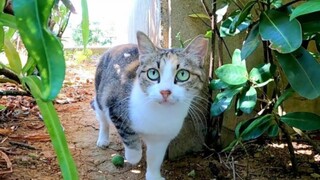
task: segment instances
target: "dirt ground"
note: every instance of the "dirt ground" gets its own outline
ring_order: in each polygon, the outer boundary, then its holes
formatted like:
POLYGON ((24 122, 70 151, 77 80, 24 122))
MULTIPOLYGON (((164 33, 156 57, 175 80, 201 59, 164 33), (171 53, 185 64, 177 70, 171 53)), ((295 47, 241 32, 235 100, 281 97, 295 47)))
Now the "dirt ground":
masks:
MULTIPOLYGON (((88 180, 95 179, 128 179, 133 180, 144 179, 146 165, 144 159, 137 166, 126 165, 120 168, 115 167, 111 162, 111 157, 116 154, 124 155, 123 148, 120 140, 113 127, 111 137, 112 143, 108 149, 100 149, 95 146, 98 133, 98 123, 90 106, 90 102, 93 96, 93 80, 96 62, 83 62, 78 64, 68 63, 67 77, 62 91, 54 104, 62 122, 67 138, 68 144, 78 168, 80 179, 88 180)), ((189 155, 174 161, 165 160, 162 169, 162 174, 168 179, 199 179, 203 180, 218 179, 320 179, 320 155, 315 153, 310 146, 298 140, 294 142, 299 170, 299 174, 293 177, 287 147, 279 141, 274 142, 245 144, 245 152, 241 147, 231 154, 217 153, 210 151, 189 155)), ((62 179, 56 157, 37 107, 32 97, 8 96, 0 98, 0 104, 7 106, 7 109, 0 111, 0 179, 41 180, 62 179)), ((10 89, 12 85, 5 84, 2 88, 10 89)), ((314 140, 319 142, 320 136, 315 136, 314 140)))

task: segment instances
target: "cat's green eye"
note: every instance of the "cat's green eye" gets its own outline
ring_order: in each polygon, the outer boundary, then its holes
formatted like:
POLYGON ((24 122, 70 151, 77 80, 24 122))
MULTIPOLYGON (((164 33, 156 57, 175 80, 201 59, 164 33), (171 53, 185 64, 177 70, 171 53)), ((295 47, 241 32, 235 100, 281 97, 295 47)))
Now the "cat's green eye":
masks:
POLYGON ((188 70, 182 69, 178 71, 176 75, 176 81, 179 82, 183 82, 188 80, 190 76, 190 74, 188 70))
POLYGON ((147 76, 150 80, 154 81, 159 80, 160 76, 159 71, 156 69, 152 68, 147 71, 147 76))

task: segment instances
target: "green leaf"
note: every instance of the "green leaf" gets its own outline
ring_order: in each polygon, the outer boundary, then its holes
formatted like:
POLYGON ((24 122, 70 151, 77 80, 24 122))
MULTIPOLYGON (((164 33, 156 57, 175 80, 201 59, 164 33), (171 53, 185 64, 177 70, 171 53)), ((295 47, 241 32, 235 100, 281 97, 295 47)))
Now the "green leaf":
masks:
POLYGON ((235 128, 235 135, 236 139, 240 139, 241 138, 240 136, 243 131, 254 121, 257 119, 255 118, 251 119, 245 120, 239 122, 235 128))
POLYGON ((294 51, 300 47, 302 43, 302 33, 300 23, 295 19, 289 22, 289 18, 286 13, 279 12, 275 10, 271 10, 261 13, 261 19, 259 27, 259 31, 261 36, 263 40, 269 40, 271 44, 270 43, 270 48, 277 51, 281 53, 289 53, 294 51))
POLYGON ((276 123, 272 125, 268 128, 267 132, 268 130, 268 136, 270 137, 274 137, 278 135, 279 133, 279 127, 276 123))
POLYGON ((220 4, 220 5, 216 11, 216 13, 215 11, 216 16, 217 20, 216 18, 216 23, 219 23, 223 18, 223 17, 227 12, 229 5, 229 3, 225 1, 223 2, 218 3, 220 4))
POLYGON ((239 49, 235 49, 232 57, 232 64, 237 65, 244 66, 242 67, 246 68, 246 61, 241 58, 241 50, 239 49))
POLYGON ((22 69, 22 73, 26 75, 31 75, 33 72, 36 66, 36 63, 32 57, 28 56, 27 62, 26 63, 22 69))
POLYGON ((6 109, 6 106, 0 105, 0 111, 1 111, 6 109))
POLYGON ((23 82, 27 84, 30 89, 32 94, 36 101, 40 111, 43 117, 44 122, 48 130, 54 149, 57 155, 58 160, 61 168, 62 174, 64 179, 78 179, 78 173, 74 162, 70 152, 68 146, 61 123, 60 123, 58 115, 51 101, 43 101, 41 97, 41 81, 35 76, 29 76, 23 78, 23 82))
POLYGON ((241 94, 239 101, 240 105, 239 107, 241 111, 248 114, 252 112, 256 104, 257 98, 257 91, 251 86, 248 90, 241 94))
POLYGON ((263 133, 267 131, 272 124, 273 122, 273 116, 270 114, 266 114, 268 115, 261 116, 255 119, 250 125, 246 127, 242 133, 241 132, 240 136, 244 141, 253 139, 257 138, 263 134, 263 133))
POLYGON ((281 54, 276 52, 275 54, 281 67, 283 70, 292 88, 300 95, 311 100, 320 96, 320 83, 319 79, 320 75, 320 64, 308 51, 303 48, 299 48, 298 50, 292 53, 288 54, 281 54))
POLYGON ((219 79, 213 79, 210 83, 210 89, 213 90, 218 90, 225 89, 231 86, 229 86, 229 85, 219 79))
POLYGON ((205 38, 210 38, 211 39, 212 38, 212 34, 213 34, 212 30, 208 30, 207 32, 206 30, 205 38))
POLYGON ((81 23, 82 31, 83 43, 85 49, 87 45, 89 40, 89 16, 88 11, 87 0, 81 0, 82 10, 82 21, 81 23))
POLYGON ((189 17, 197 18, 201 18, 210 20, 210 17, 208 15, 201 13, 193 13, 195 14, 190 14, 189 17))
POLYGON ((221 92, 216 96, 214 101, 211 106, 210 113, 211 111, 211 116, 217 116, 224 112, 230 105, 232 100, 235 95, 241 91, 242 87, 236 87, 238 88, 228 89, 227 89, 222 92, 221 92))
POLYGON ((291 97, 294 93, 294 90, 291 88, 287 89, 281 94, 281 95, 276 102, 274 106, 274 109, 277 109, 279 105, 280 105, 286 100, 291 97))
POLYGON ((234 140, 225 148, 220 152, 227 152, 231 151, 234 147, 238 145, 240 142, 237 138, 236 140, 234 140))
POLYGON ((4 26, 8 26, 8 27, 16 29, 17 28, 16 21, 15 17, 12 15, 5 13, 0 13, 0 24, 2 24, 4 26))
POLYGON ((14 46, 11 42, 10 39, 6 38, 5 38, 4 42, 5 42, 4 46, 4 50, 7 58, 8 59, 10 68, 19 76, 21 72, 22 66, 21 62, 20 57, 14 46))
POLYGON ((41 92, 42 92, 42 96, 41 96, 43 100, 53 100, 57 95, 61 89, 65 74, 65 61, 61 44, 59 40, 52 34, 48 27, 48 19, 51 13, 51 9, 53 5, 53 0, 49 0, 45 1, 41 0, 27 0, 21 1, 13 1, 13 7, 17 21, 19 32, 29 55, 34 59, 36 63, 41 76, 41 81, 43 84, 41 92))
POLYGON ((303 33, 304 37, 307 33, 308 36, 311 32, 311 35, 316 34, 318 32, 320 32, 320 22, 319 18, 320 14, 320 11, 316 12, 314 12, 309 14, 303 15, 300 16, 296 18, 300 23, 302 28, 303 33))
POLYGON ((233 27, 235 23, 239 18, 241 11, 239 10, 235 10, 237 11, 232 12, 228 18, 226 20, 222 21, 222 23, 219 30, 220 32, 220 36, 223 37, 229 36, 233 36, 240 33, 241 32, 247 29, 251 23, 251 21, 252 21, 250 17, 247 17, 245 21, 244 21, 238 26, 237 27, 234 31, 231 31, 232 25, 233 27))
POLYGON ((252 68, 252 69, 249 74, 249 77, 250 81, 256 84, 262 83, 267 81, 273 78, 273 73, 275 72, 275 68, 269 63, 267 64, 262 64, 257 67, 252 68))
POLYGON ((0 9, 2 13, 6 5, 6 0, 0 0, 0 9))
POLYGON ((242 47, 241 52, 241 59, 245 59, 251 55, 256 49, 260 43, 259 28, 259 24, 257 24, 253 26, 253 27, 250 31, 242 47))
POLYGON ((307 112, 291 112, 293 113, 288 113, 285 115, 280 117, 280 120, 285 123, 292 127, 295 127, 302 130, 308 130, 310 131, 315 130, 319 130, 320 128, 320 116, 313 113, 307 112))
POLYGON ((4 45, 5 32, 4 31, 3 26, 0 26, 0 52, 2 52, 4 45))
POLYGON ((246 83, 248 79, 248 74, 245 67, 238 65, 231 64, 227 64, 218 68, 215 72, 216 74, 221 80, 230 85, 240 85, 246 83))
POLYGON ((248 18, 251 18, 247 16, 251 15, 250 14, 250 12, 253 6, 255 5, 256 1, 250 1, 252 2, 248 2, 242 10, 237 19, 235 19, 230 27, 230 32, 235 32, 236 28, 248 18))
POLYGON ((320 4, 318 0, 310 0, 306 2, 302 4, 301 4, 295 8, 290 16, 290 20, 291 20, 299 16, 315 12, 320 11, 320 4))

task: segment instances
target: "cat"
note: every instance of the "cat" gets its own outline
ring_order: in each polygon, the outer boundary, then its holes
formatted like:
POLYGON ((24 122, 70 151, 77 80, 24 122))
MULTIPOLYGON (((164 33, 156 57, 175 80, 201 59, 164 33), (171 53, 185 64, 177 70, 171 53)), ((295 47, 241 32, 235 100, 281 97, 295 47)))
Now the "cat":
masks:
POLYGON ((185 49, 163 49, 156 46, 152 43, 148 36, 138 30, 137 35, 137 45, 133 44, 120 45, 112 48, 105 53, 101 58, 96 70, 95 81, 95 90, 96 94, 94 99, 93 104, 99 124, 99 134, 97 142, 97 147, 106 148, 109 144, 109 123, 113 123, 117 129, 125 148, 125 157, 128 162, 132 164, 137 164, 140 160, 142 156, 142 146, 140 137, 146 145, 146 159, 147 163, 146 176, 146 180, 153 180, 164 179, 161 175, 160 170, 168 145, 178 134, 188 113, 191 104, 194 98, 199 94, 206 82, 206 75, 204 67, 204 62, 208 47, 208 40, 202 35, 197 36, 185 49))

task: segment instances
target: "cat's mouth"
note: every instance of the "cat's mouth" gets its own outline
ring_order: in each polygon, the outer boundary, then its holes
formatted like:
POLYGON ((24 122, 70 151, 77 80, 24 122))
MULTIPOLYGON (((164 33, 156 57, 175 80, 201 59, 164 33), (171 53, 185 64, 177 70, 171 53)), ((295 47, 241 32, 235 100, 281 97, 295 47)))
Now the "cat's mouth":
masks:
POLYGON ((162 105, 173 105, 177 102, 173 100, 163 99, 158 102, 158 103, 162 105))

